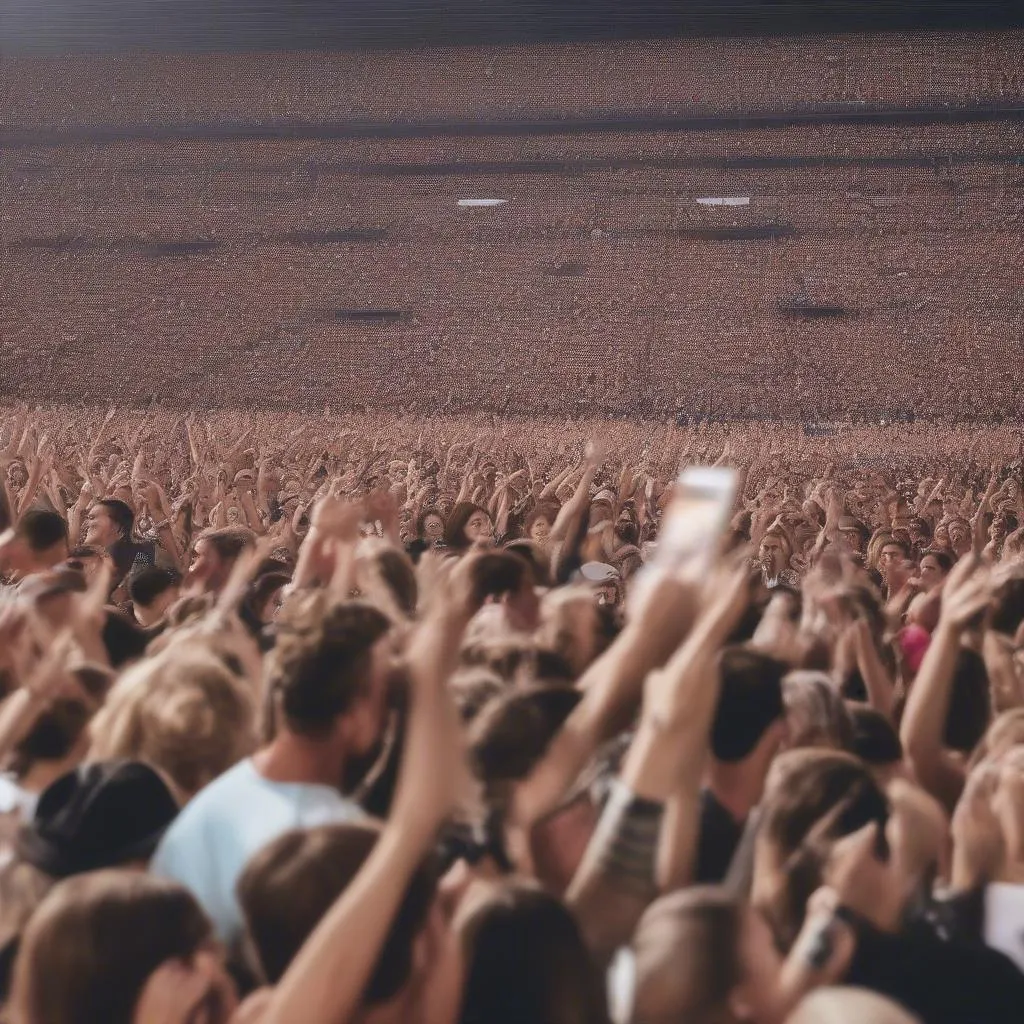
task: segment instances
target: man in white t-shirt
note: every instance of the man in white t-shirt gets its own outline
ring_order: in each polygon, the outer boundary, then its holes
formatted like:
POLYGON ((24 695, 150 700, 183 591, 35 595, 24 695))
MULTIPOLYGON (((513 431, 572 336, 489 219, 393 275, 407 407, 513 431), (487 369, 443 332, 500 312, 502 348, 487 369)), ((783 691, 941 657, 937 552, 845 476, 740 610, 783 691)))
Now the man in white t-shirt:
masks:
POLYGON ((252 854, 289 829, 358 820, 364 812, 339 792, 347 761, 367 756, 380 739, 386 718, 387 685, 393 649, 389 620, 374 607, 361 603, 329 604, 323 593, 295 598, 279 627, 276 647, 270 657, 269 680, 276 699, 277 734, 270 744, 216 779, 187 804, 163 839, 152 861, 153 872, 179 881, 192 891, 212 920, 219 937, 233 949, 242 935, 243 923, 235 892, 236 881, 252 854))

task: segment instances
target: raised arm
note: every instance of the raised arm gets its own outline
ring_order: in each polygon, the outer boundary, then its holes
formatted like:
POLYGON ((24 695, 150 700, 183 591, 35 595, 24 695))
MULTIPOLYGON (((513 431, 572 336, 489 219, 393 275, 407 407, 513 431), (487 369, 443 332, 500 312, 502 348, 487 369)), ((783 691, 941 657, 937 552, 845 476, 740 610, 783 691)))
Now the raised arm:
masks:
POLYGON ((392 813, 367 861, 306 942, 263 1008, 259 1024, 346 1024, 357 1020, 362 996, 410 880, 460 796, 465 773, 461 728, 446 685, 472 610, 467 600, 455 598, 438 603, 409 644, 408 660, 411 683, 411 701, 402 765, 392 813))
POLYGON ((920 785, 931 793, 951 812, 964 788, 965 771, 944 746, 944 734, 952 697, 952 685, 962 635, 969 622, 985 607, 989 596, 987 571, 978 567, 978 560, 966 556, 954 567, 943 589, 940 619, 911 690, 901 725, 900 734, 907 758, 920 785))
POLYGON ((741 570, 725 580, 713 604, 663 670, 651 673, 646 684, 641 724, 623 766, 618 785, 567 895, 593 952, 603 963, 629 938, 645 907, 661 891, 687 884, 691 880, 699 812, 699 789, 718 692, 715 657, 740 616, 749 594, 749 575, 741 570))

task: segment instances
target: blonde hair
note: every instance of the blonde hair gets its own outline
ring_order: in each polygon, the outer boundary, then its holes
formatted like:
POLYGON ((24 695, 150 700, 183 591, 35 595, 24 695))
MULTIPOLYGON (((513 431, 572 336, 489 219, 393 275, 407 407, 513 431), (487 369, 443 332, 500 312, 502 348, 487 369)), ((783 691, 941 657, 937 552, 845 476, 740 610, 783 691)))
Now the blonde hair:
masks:
POLYGON ((254 698, 219 659, 205 650, 185 651, 177 646, 158 658, 151 659, 125 673, 110 691, 106 704, 93 721, 91 758, 99 760, 122 758, 145 761, 162 772, 186 799, 253 751, 257 744, 254 698))

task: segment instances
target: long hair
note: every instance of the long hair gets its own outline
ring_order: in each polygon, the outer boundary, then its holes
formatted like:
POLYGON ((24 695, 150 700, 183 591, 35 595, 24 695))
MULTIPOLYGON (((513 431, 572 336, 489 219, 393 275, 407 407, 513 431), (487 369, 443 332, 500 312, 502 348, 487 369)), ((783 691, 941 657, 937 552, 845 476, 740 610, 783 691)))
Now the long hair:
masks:
POLYGON ((44 1024, 85 1021, 107 1024, 131 1024, 134 1008, 149 976, 166 960, 191 958, 211 936, 211 925, 192 895, 177 884, 135 871, 102 871, 73 877, 58 884, 41 903, 24 932, 15 968, 11 1000, 12 1020, 17 1024, 44 1024))

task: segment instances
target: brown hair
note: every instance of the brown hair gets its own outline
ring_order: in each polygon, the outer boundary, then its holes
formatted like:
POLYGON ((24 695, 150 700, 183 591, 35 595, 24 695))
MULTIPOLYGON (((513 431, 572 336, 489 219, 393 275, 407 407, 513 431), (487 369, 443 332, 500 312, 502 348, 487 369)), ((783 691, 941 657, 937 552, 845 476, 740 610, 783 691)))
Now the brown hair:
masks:
POLYGON ((131 1024, 134 1007, 150 974, 166 960, 191 957, 210 937, 210 924, 192 895, 177 884, 141 872, 121 870, 95 872, 70 878, 58 884, 42 902, 25 930, 15 968, 11 1003, 16 1024, 46 1024, 79 1020, 108 1024, 131 1024))
POLYGON ((779 756, 777 781, 766 794, 758 842, 758 850, 770 850, 777 882, 764 909, 772 925, 781 948, 789 949, 802 925, 807 902, 822 882, 823 863, 830 843, 875 821, 883 831, 889 815, 889 801, 866 765, 849 754, 817 749, 806 749, 779 756))
MULTIPOLYGON (((249 861, 236 887, 248 930, 266 980, 275 985, 325 913, 354 880, 379 840, 379 828, 369 825, 338 825, 288 832, 267 845, 249 861)), ((414 944, 425 925, 434 898, 436 880, 432 864, 424 863, 412 878, 392 925, 364 997, 370 1004, 391 1000, 407 983, 414 967, 414 944)))
POLYGON ((292 600, 286 605, 278 622, 277 641, 270 658, 268 679, 271 687, 279 696, 284 717, 291 731, 310 736, 320 736, 327 732, 337 717, 350 711, 357 699, 366 694, 369 688, 373 646, 390 629, 390 621, 381 611, 369 604, 360 602, 333 603, 325 593, 317 592, 302 600, 292 600))
POLYGON ((125 758, 144 761, 165 773, 183 795, 190 796, 256 749, 255 710, 251 696, 219 659, 205 652, 176 649, 149 661, 123 676, 111 690, 106 703, 94 720, 92 758, 105 760, 125 758))
POLYGON ((202 540, 208 542, 219 557, 226 561, 234 561, 246 550, 256 546, 256 535, 249 529, 242 527, 225 527, 216 529, 210 529, 203 532, 196 538, 196 542, 202 540))
POLYGON ((461 1018, 462 1024, 521 1024, 532 1021, 547 1024, 604 1024, 608 1019, 603 978, 587 949, 573 915, 558 898, 540 888, 520 883, 508 883, 497 888, 491 896, 472 906, 460 924, 467 964, 461 1018))
POLYGON ((525 778, 532 770, 581 698, 580 691, 570 687, 546 686, 530 686, 507 692, 489 703, 473 721, 469 734, 469 758, 475 772, 484 783, 492 798, 500 798, 507 783, 525 778))

